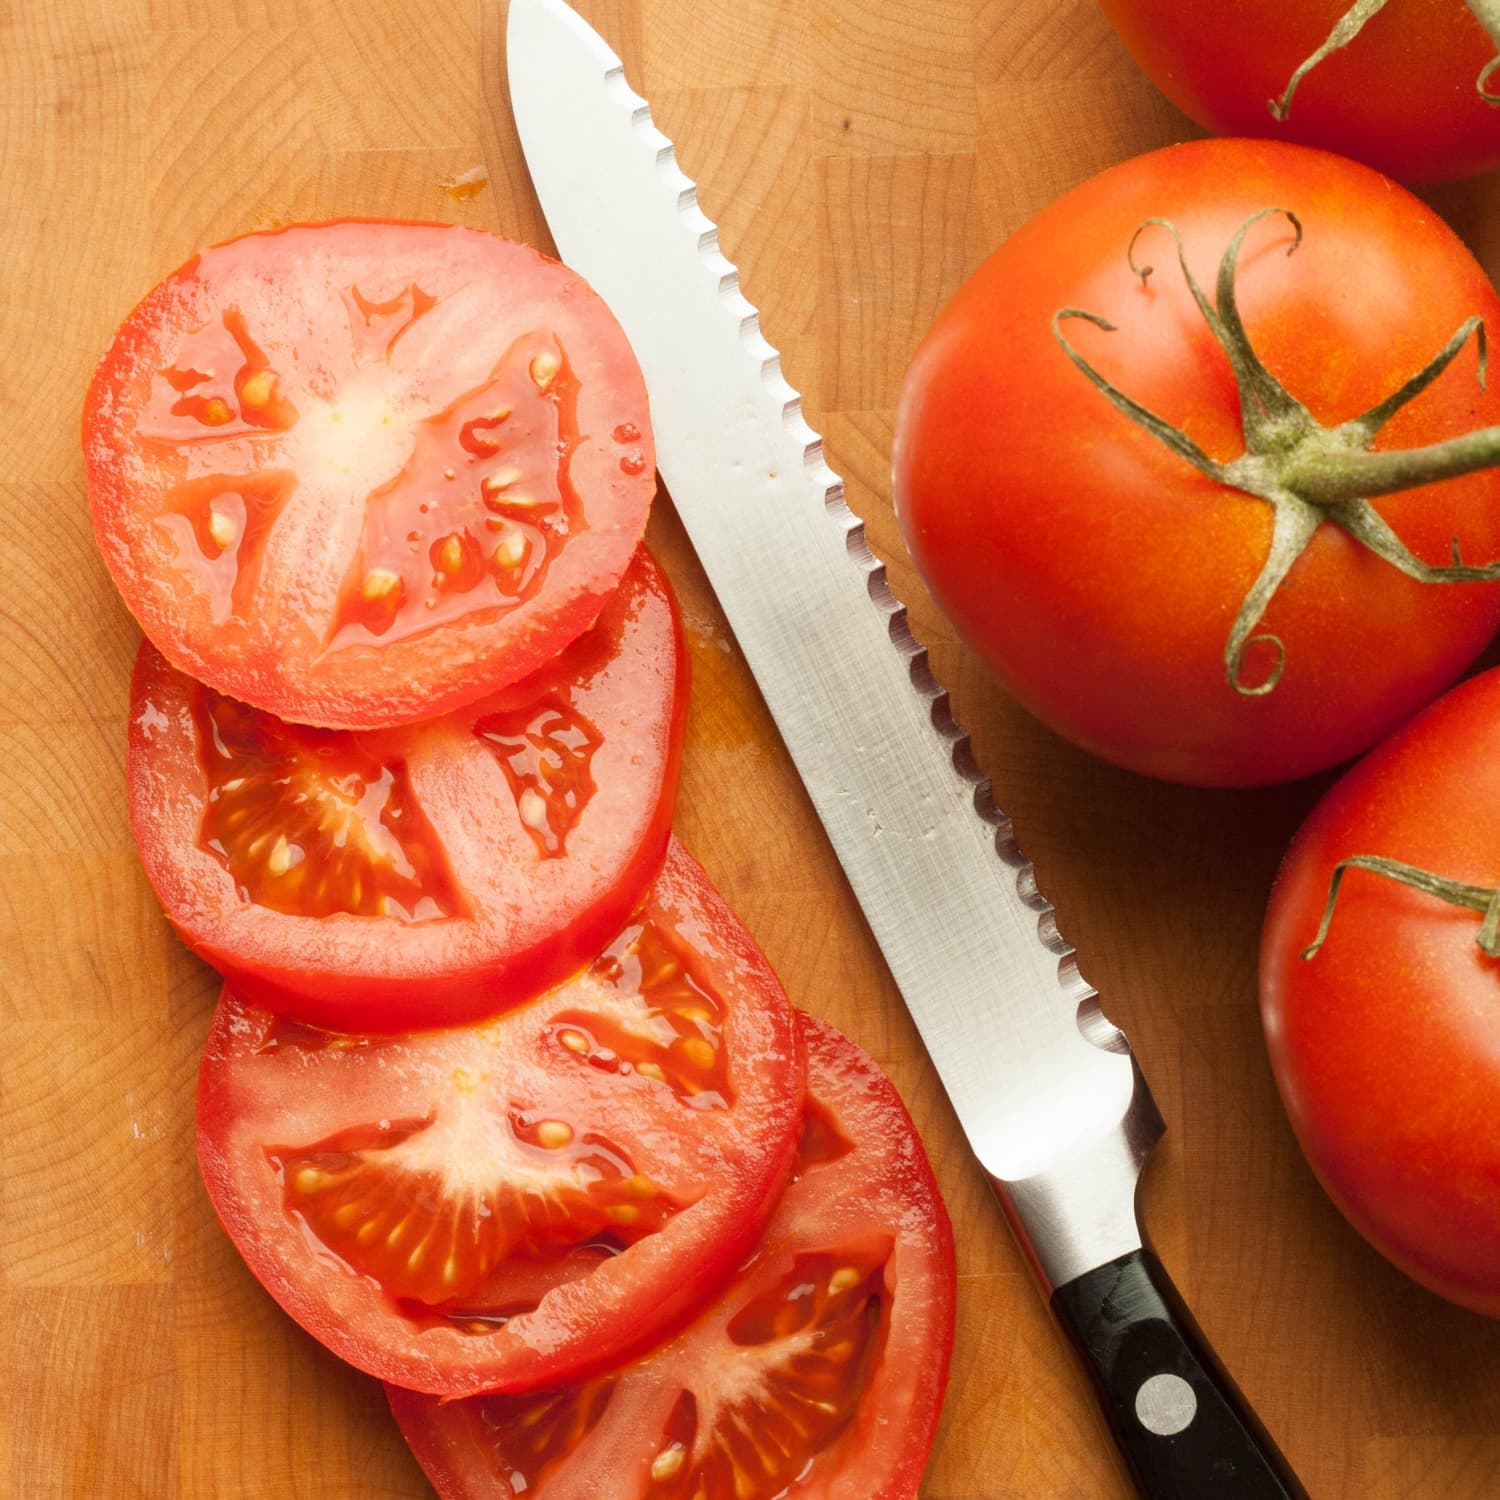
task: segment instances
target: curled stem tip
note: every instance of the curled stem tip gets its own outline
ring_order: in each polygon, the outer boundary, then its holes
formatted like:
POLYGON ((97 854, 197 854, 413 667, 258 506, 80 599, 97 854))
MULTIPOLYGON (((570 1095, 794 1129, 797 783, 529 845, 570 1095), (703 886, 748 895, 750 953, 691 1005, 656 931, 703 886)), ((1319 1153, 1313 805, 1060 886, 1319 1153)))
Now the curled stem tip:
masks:
POLYGON ((1270 634, 1248 636, 1237 648, 1232 647, 1227 656, 1227 675, 1231 687, 1242 696, 1249 697, 1265 696, 1279 684, 1285 664, 1285 647, 1280 638, 1270 634), (1240 675, 1244 659, 1250 648, 1258 644, 1269 644, 1275 650, 1275 658, 1268 673, 1259 684, 1251 685, 1246 683, 1240 675))
MULTIPOLYGON (((1279 685, 1286 662, 1285 644, 1273 633, 1254 634, 1272 598, 1319 527, 1329 521, 1394 568, 1423 583, 1446 584, 1500 580, 1500 561, 1477 567, 1465 564, 1455 537, 1449 566, 1430 565, 1412 553, 1370 503, 1370 499, 1500 466, 1500 426, 1481 429, 1417 449, 1373 449, 1373 441, 1385 424, 1446 371, 1472 337, 1475 342, 1481 388, 1487 377, 1487 334, 1481 318, 1468 318, 1433 359, 1390 396, 1350 422, 1327 428, 1271 373, 1258 354, 1241 317, 1236 286, 1240 257, 1249 232, 1266 217, 1284 217, 1293 232, 1287 255, 1300 248, 1305 233, 1299 216, 1289 208, 1267 207, 1243 220, 1221 255, 1212 299, 1194 276, 1180 229, 1167 218, 1147 218, 1129 240, 1126 261, 1144 287, 1156 269, 1137 253, 1146 231, 1160 228, 1172 236, 1183 281, 1230 366, 1237 386, 1245 453, 1229 461, 1217 460, 1177 427, 1117 387, 1072 344, 1063 325, 1079 319, 1106 333, 1119 331, 1101 315, 1071 306, 1058 310, 1051 321, 1054 337, 1070 361, 1120 413, 1214 482, 1272 506, 1272 544, 1257 579, 1242 602, 1225 645, 1224 664, 1228 685, 1243 697, 1262 697, 1279 685), (1271 645, 1276 655, 1266 678, 1252 685, 1242 679, 1247 651, 1253 644, 1271 645)), ((1485 0, 1494 10, 1500 28, 1500 0, 1485 0)))
MULTIPOLYGON (((1468 0, 1468 7, 1495 46, 1500 49, 1500 0, 1468 0)), ((1500 55, 1482 69, 1477 81, 1476 88, 1482 100, 1491 106, 1500 106, 1500 94, 1490 90, 1491 80, 1500 69, 1500 55)))

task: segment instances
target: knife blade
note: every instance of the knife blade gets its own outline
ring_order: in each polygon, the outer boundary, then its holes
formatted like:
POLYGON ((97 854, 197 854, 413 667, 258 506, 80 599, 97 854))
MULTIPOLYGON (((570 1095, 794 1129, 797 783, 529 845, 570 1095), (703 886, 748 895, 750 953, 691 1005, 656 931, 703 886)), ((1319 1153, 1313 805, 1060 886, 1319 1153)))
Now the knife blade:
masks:
POLYGON ((510 0, 506 70, 521 147, 561 258, 590 280, 624 327, 647 378, 661 476, 977 1157, 1055 1313, 1090 1371, 1100 1403, 1138 1490, 1153 1500, 1302 1496, 1304 1491, 1203 1338, 1140 1232, 1136 1184, 1164 1125, 1123 1034, 1104 1017, 938 685, 811 429, 686 173, 611 49, 563 0, 510 0))

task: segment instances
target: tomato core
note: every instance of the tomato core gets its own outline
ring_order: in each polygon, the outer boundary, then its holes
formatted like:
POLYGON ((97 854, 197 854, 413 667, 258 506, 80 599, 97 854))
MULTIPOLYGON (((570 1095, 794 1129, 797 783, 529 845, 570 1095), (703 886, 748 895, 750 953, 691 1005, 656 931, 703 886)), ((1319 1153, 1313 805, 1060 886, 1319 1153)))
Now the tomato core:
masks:
MULTIPOLYGON (((539 1258, 589 1245, 601 1233, 617 1239, 615 1250, 659 1230, 679 1206, 617 1151, 564 1125, 564 1140, 544 1145, 549 1133, 520 1111, 496 1120, 478 1099, 421 1120, 381 1123, 308 1148, 268 1149, 267 1156, 282 1184, 285 1210, 303 1223, 308 1234, 354 1274, 371 1276, 393 1297, 418 1302, 464 1322, 497 1312, 495 1308, 453 1308, 454 1299, 471 1298, 508 1259, 539 1258), (482 1145, 488 1169, 505 1162, 501 1176, 456 1182, 452 1164, 482 1145)), ((458 1084, 458 1101, 479 1082, 473 1077, 458 1084)))
MULTIPOLYGON (((284 1210, 302 1224, 307 1235, 354 1275, 371 1277, 390 1295, 464 1324, 492 1325, 496 1309, 474 1299, 490 1277, 512 1259, 554 1259, 585 1247, 610 1254, 657 1231, 687 1203, 674 1198, 636 1168, 625 1149, 557 1114, 512 1100, 501 1109, 487 1085, 495 1037, 483 1025, 470 1032, 442 1102, 423 1118, 370 1122, 308 1144, 267 1146, 265 1154, 281 1184, 284 1210), (483 1163, 482 1176, 465 1171, 469 1162, 483 1163)), ((556 1013, 545 1031, 557 1066, 638 1072, 696 1108, 725 1108, 733 1101, 721 1053, 720 1007, 686 969, 671 940, 649 919, 629 925, 591 967, 585 987, 592 1003, 556 1013)), ((349 1039, 286 1022, 273 1028, 262 1050, 348 1045, 349 1039)))
POLYGON ((314 440, 337 463, 369 462, 363 455, 386 448, 390 474, 376 473, 366 500, 363 534, 342 587, 327 649, 337 650, 371 637, 398 640, 462 615, 475 606, 477 593, 488 604, 508 607, 539 592, 549 565, 568 540, 570 524, 581 516, 581 503, 570 479, 569 460, 578 443, 577 384, 553 336, 536 332, 512 343, 486 382, 445 409, 388 438, 395 413, 377 387, 352 386, 350 395, 330 407, 314 440))

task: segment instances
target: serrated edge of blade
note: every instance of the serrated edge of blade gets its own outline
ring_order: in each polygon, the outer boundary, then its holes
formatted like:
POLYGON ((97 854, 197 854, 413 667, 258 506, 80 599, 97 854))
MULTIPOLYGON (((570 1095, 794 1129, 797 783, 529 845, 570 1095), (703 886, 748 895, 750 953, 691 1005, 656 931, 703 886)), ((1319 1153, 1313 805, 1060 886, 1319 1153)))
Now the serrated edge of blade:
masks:
MULTIPOLYGON (((738 325, 742 350, 759 365, 761 393, 781 414, 779 439, 771 440, 790 482, 800 452, 802 494, 795 496, 810 532, 817 529, 809 509, 819 502, 834 528, 823 562, 836 573, 840 549, 859 571, 849 576, 848 595, 865 594, 911 688, 914 722, 925 722, 967 796, 952 799, 953 827, 962 829, 972 809, 973 846, 986 845, 996 864, 996 889, 1013 880, 1015 932, 1025 931, 1025 912, 1035 916, 1036 955, 1053 955, 1056 963, 1036 966, 1039 982, 1049 967, 1060 1003, 1054 1013, 1082 1041, 1125 1065, 1126 1091, 1118 1098, 1112 1081, 1107 1115, 1097 1116, 1098 1132, 1073 1133, 1065 1147, 1026 1171, 1021 1159, 994 1166, 960 1107, 960 1119, 1032 1261, 1053 1285, 1141 1245, 1134 1200, 1140 1169, 1164 1126, 1123 1032, 1102 1014, 1095 991, 1080 974, 1075 953, 1059 932, 1054 910, 1038 889, 1034 868, 1019 849, 1011 821, 998 806, 989 777, 978 767, 968 734, 955 718, 947 691, 932 673, 927 649, 910 630, 908 615, 867 541, 864 525, 847 505, 842 481, 823 458, 823 440, 803 416, 801 397, 782 374, 779 355, 760 329, 759 314, 740 289, 738 270, 720 250, 717 227, 699 205, 696 185, 678 164, 675 145, 655 124, 649 103, 630 87, 619 57, 561 0, 514 0, 515 7, 567 17, 567 29, 591 39, 586 50, 606 91, 601 102, 623 108, 643 145, 641 188, 652 167, 675 199, 683 230, 682 267, 699 266, 719 295, 703 297, 738 325)), ((841 845, 825 809, 834 804, 807 779, 808 788, 838 853, 841 845)), ((575 218, 561 238, 569 238, 585 226, 575 218)), ((913 1007, 920 1030, 926 1031, 921 1007, 913 1007)), ((801 774, 802 754, 788 742, 801 774)), ((737 611, 725 602, 732 626, 737 611)))
POLYGON ((1076 952, 1058 928, 1055 909, 1039 889, 1033 865, 1020 849, 1012 821, 995 800, 992 780, 975 759, 970 737, 952 710, 950 695, 930 668, 929 651, 910 628, 907 606, 890 586, 886 566, 868 545, 865 524, 846 503, 844 482, 825 460, 823 437, 806 421, 801 395, 783 375, 780 354, 761 329, 759 310, 743 293, 737 267, 720 248, 717 225, 699 204, 696 182, 680 167, 674 142, 656 125, 649 102, 632 88, 618 58, 605 75, 606 90, 631 116, 631 126, 653 152, 666 189, 677 192, 677 212, 688 232, 697 236, 698 256, 706 272, 717 281, 719 302, 738 323, 740 343, 749 358, 757 362, 768 393, 781 402, 783 423, 789 439, 800 444, 806 477, 823 488, 825 514, 843 533, 850 563, 864 573, 871 606, 885 619, 887 638, 904 662, 913 692, 926 703, 932 728, 946 744, 948 762, 954 774, 968 787, 973 814, 990 830, 995 855, 1013 874, 1019 899, 1036 914, 1038 940, 1057 957, 1060 998, 1078 1006, 1077 1023, 1084 1038, 1102 1050, 1130 1055, 1128 1037, 1101 1011, 1097 991, 1080 972, 1076 952))

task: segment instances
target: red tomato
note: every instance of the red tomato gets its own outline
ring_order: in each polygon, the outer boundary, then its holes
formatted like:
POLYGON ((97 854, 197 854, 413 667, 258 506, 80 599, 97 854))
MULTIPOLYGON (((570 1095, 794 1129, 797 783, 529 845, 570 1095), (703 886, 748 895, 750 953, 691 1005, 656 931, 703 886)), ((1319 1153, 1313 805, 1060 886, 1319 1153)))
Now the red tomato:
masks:
POLYGON ((84 441, 96 535, 112 574, 145 632, 171 663, 219 691, 292 720, 343 728, 383 727, 445 713, 530 673, 588 626, 634 554, 655 488, 645 389, 628 343, 606 307, 575 274, 520 245, 464 227, 347 221, 249 235, 204 251, 155 288, 123 323, 98 369, 84 411, 84 441))
POLYGON ((224 994, 207 1042, 199 1080, 198 1149, 203 1178, 222 1223, 251 1269, 291 1316, 350 1364, 408 1387, 448 1395, 559 1384, 620 1360, 674 1326, 745 1254, 771 1209, 793 1161, 805 1077, 793 1013, 764 958, 681 846, 675 843, 645 905, 586 972, 528 1005, 471 1028, 384 1038, 313 1031, 224 994))
MULTIPOLYGON (((1297 510, 1324 517, 1261 615, 1230 683, 1231 628, 1273 550, 1273 505, 1204 471, 1114 404, 1070 359, 1062 339, 1127 397, 1179 428, 1212 464, 1245 458, 1248 432, 1231 363, 1186 285, 1171 232, 1146 220, 1170 219, 1207 300, 1233 236, 1257 211, 1284 207, 1301 220, 1301 247, 1285 215, 1268 216, 1248 229, 1233 284, 1252 348, 1294 405, 1286 424, 1326 447, 1344 440, 1323 430, 1366 414, 1427 366, 1471 316, 1500 327, 1500 303, 1475 259, 1433 212, 1385 178, 1333 155, 1265 142, 1206 140, 1137 157, 1076 188, 1013 235, 958 292, 920 346, 902 392, 894 449, 894 498, 908 544, 931 589, 965 638, 1024 705, 1066 737, 1119 765, 1185 783, 1234 786, 1290 779, 1338 762, 1373 743, 1458 677, 1500 626, 1500 585, 1421 583, 1375 555, 1293 487, 1297 510), (1113 333, 1081 317, 1053 322, 1062 309, 1081 309, 1114 325, 1113 333)), ((1457 538, 1466 562, 1485 564, 1500 555, 1500 481, 1492 470, 1388 495, 1366 509, 1428 566, 1448 565, 1457 538)), ((1500 421, 1500 388, 1482 389, 1468 344, 1430 385, 1391 417, 1374 441, 1375 453, 1419 447, 1500 421)), ((1254 412, 1250 420, 1265 446, 1261 482, 1304 455, 1254 412)), ((1370 460, 1353 445, 1327 459, 1352 465, 1370 460)))
POLYGON ((518 1396, 483 1396, 448 1404, 388 1386, 388 1397, 410 1445, 443 1500, 496 1500, 519 1495, 545 1500, 762 1500, 794 1494, 801 1500, 903 1500, 916 1494, 940 1411, 952 1341, 955 1273, 951 1227, 918 1139, 897 1094, 873 1062, 830 1026, 802 1017, 810 1094, 796 1173, 753 1256, 726 1289, 682 1331, 631 1365, 570 1388, 518 1396))
POLYGON ((329 731, 290 724, 199 686, 144 643, 134 673, 127 767, 134 830, 146 872, 187 945, 224 973, 242 998, 330 1029, 393 1032, 482 1018, 586 966, 636 905, 661 864, 669 836, 685 721, 687 664, 676 608, 665 578, 643 549, 594 625, 532 677, 441 719, 386 731, 329 731))
POLYGON ((1315 1173, 1353 1226, 1397 1266, 1441 1296, 1500 1318, 1500 965, 1477 945, 1483 916, 1364 868, 1345 872, 1321 948, 1305 959, 1325 914, 1336 864, 1352 856, 1379 856, 1492 891, 1500 882, 1500 672, 1491 671, 1454 689, 1350 771, 1319 803, 1290 848, 1272 894, 1261 951, 1261 1005, 1272 1065, 1294 1129, 1315 1173))
POLYGON ((1500 165, 1500 117, 1486 73, 1500 49, 1465 0, 1388 0, 1346 45, 1328 54, 1301 78, 1279 122, 1269 105, 1283 99, 1298 70, 1334 37, 1337 24, 1351 11, 1351 0, 1101 0, 1102 8, 1145 72, 1170 99, 1199 123, 1220 134, 1270 136, 1338 151, 1410 181, 1464 176, 1500 165))

